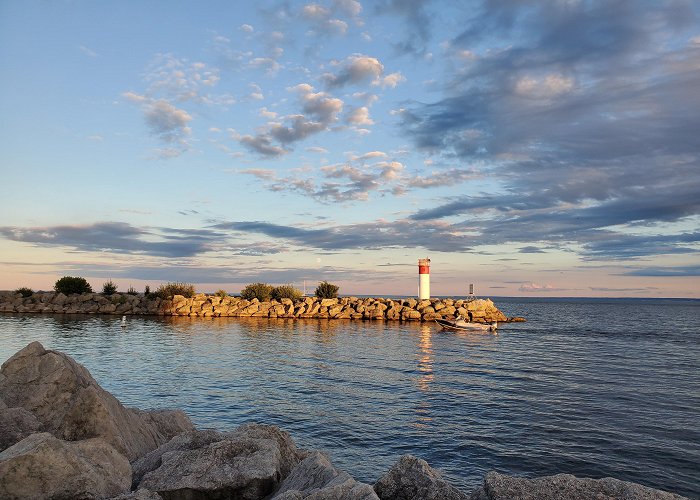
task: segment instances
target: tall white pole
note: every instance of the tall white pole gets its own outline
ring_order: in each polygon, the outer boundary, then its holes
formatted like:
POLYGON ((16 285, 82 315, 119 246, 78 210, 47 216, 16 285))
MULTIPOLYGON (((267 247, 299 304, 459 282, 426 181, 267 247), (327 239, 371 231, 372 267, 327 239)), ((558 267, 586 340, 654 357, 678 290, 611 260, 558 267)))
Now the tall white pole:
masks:
POLYGON ((419 259, 418 263, 419 269, 419 300, 430 299, 430 261, 429 257, 424 259, 419 259))

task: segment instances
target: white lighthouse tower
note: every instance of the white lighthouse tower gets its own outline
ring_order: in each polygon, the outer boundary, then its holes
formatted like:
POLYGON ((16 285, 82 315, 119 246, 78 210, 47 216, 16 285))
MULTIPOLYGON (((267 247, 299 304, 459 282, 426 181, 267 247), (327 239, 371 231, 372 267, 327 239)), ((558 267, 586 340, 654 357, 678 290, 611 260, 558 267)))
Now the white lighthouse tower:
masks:
POLYGON ((428 258, 418 260, 419 272, 419 300, 430 299, 430 261, 431 260, 428 258))

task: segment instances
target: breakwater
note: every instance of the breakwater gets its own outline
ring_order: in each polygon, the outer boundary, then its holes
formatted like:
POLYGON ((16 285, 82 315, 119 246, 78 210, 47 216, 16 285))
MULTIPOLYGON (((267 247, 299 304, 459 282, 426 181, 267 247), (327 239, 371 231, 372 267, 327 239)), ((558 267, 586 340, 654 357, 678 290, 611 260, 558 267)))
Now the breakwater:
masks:
POLYGON ((418 300, 414 298, 397 299, 348 297, 322 299, 315 297, 305 297, 295 301, 288 299, 261 301, 257 299, 247 300, 240 297, 199 294, 189 298, 177 294, 171 299, 163 299, 153 296, 122 294, 105 295, 96 293, 66 295, 54 292, 37 292, 28 297, 12 292, 0 292, 0 312, 15 313, 146 315, 202 317, 249 317, 412 321, 432 321, 436 319, 453 319, 458 315, 482 323, 518 321, 523 318, 509 318, 489 299, 432 299, 418 300))

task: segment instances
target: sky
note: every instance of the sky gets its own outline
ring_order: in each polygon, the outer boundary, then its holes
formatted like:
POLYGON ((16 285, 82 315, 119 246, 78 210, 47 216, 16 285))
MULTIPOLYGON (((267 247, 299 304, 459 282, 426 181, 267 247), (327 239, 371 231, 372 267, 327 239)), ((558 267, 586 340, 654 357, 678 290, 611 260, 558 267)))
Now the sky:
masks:
POLYGON ((340 295, 416 295, 418 287, 418 258, 430 257, 432 295, 465 296, 471 282, 479 296, 700 297, 700 3, 692 0, 472 0, 179 1, 0 0, 0 289, 50 290, 60 276, 84 276, 97 291, 111 278, 122 291, 169 282, 194 283, 198 290, 237 292, 248 283, 292 284, 311 292, 321 279, 340 285, 340 295))

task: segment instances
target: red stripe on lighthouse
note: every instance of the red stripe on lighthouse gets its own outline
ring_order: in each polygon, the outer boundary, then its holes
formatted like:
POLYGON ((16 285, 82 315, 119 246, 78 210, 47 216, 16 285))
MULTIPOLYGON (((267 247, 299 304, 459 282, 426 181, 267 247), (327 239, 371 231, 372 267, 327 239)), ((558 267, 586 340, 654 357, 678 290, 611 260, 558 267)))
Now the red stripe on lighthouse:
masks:
POLYGON ((419 274, 430 274, 428 265, 420 265, 419 268, 419 274))

